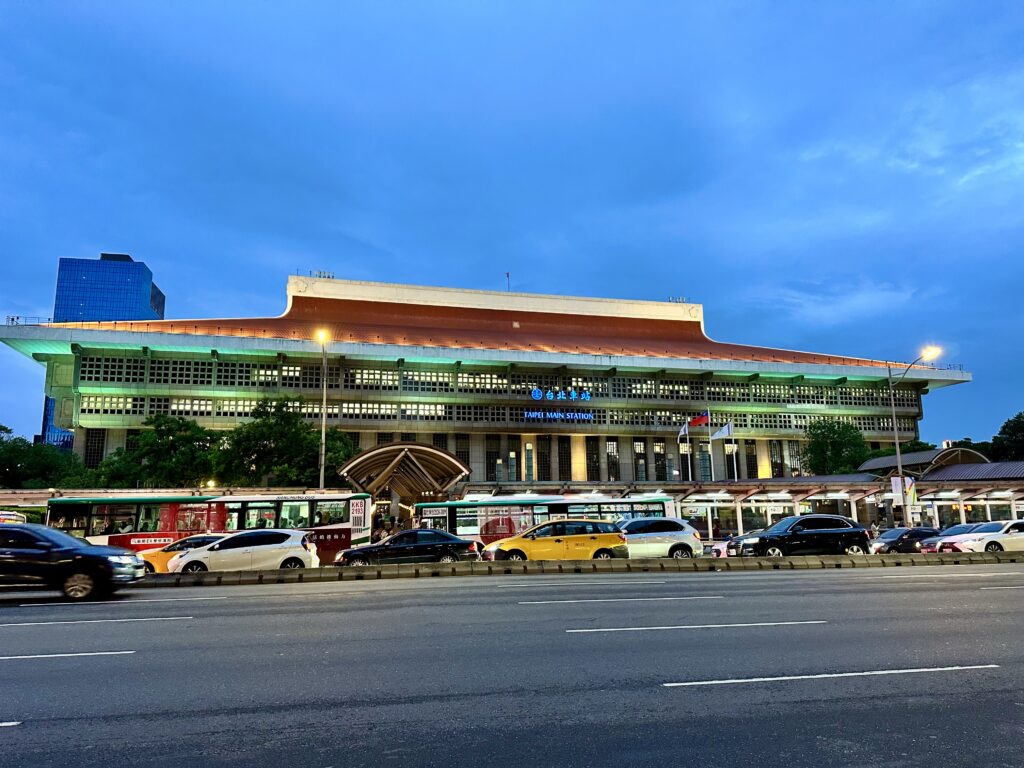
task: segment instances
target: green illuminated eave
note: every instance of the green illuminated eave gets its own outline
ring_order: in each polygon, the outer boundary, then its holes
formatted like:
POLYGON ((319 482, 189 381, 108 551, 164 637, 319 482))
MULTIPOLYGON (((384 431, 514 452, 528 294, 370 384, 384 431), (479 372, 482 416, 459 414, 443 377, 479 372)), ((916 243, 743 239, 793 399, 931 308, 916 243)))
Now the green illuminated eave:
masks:
POLYGON ((547 506, 557 504, 582 505, 593 504, 611 505, 659 502, 666 503, 672 501, 671 497, 665 496, 644 496, 611 500, 605 499, 593 500, 585 498, 539 497, 535 499, 522 498, 518 499, 484 499, 473 501, 432 502, 414 504, 415 509, 500 507, 523 506, 547 506))
POLYGON ((49 499, 49 505, 82 504, 86 503, 93 504, 133 504, 156 503, 182 503, 187 502, 191 503, 208 501, 217 498, 216 496, 151 496, 129 497, 64 497, 49 499))

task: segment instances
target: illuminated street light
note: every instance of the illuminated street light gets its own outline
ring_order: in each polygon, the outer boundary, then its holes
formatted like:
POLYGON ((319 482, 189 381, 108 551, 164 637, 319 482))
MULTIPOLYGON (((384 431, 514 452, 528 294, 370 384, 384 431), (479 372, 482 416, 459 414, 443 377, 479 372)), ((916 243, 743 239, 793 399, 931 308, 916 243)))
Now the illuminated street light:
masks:
POLYGON ((932 362, 940 356, 943 350, 938 345, 927 345, 921 351, 917 359, 907 365, 895 381, 893 379, 893 373, 891 365, 887 363, 887 374, 889 389, 893 431, 897 462, 897 475, 899 490, 899 498, 901 511, 906 527, 912 527, 911 518, 907 511, 902 459, 896 414, 894 389, 896 384, 900 383, 910 370, 920 362, 932 362))

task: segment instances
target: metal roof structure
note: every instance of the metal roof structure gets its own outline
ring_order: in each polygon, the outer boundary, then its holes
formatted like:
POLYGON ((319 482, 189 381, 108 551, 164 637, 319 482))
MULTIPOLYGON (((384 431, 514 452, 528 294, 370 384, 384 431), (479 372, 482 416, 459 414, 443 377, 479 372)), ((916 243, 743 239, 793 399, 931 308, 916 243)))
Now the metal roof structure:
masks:
MULTIPOLYGON (((905 473, 923 476, 941 467, 956 464, 969 464, 988 463, 989 461, 984 455, 970 448, 955 447, 914 452, 903 454, 901 458, 903 468, 905 473)), ((858 471, 881 476, 891 473, 898 468, 896 454, 868 460, 859 466, 858 471)))
POLYGON ((922 480, 929 482, 952 481, 984 481, 991 480, 1024 482, 1024 460, 1014 462, 996 462, 972 464, 961 464, 945 466, 927 474, 922 480))
POLYGON ((413 442, 395 442, 375 447, 356 455, 338 470, 341 476, 358 490, 374 495, 387 488, 398 493, 404 501, 418 501, 425 496, 443 494, 458 482, 469 475, 471 470, 452 453, 432 446, 413 442))

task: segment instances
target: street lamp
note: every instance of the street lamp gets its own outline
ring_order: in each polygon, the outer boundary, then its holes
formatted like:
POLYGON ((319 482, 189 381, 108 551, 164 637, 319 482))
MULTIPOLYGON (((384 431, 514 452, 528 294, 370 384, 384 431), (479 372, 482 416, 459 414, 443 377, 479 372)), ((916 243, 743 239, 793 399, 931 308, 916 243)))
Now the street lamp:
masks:
POLYGON ((321 414, 321 428, 319 458, 319 488, 322 492, 325 488, 325 465, 326 443, 326 415, 327 393, 327 363, 326 346, 329 340, 329 333, 324 329, 318 329, 317 338, 320 342, 322 354, 322 369, 321 373, 322 391, 321 414))
POLYGON ((899 487, 899 501, 905 524, 910 528, 910 517, 907 511, 902 460, 895 405, 895 385, 901 382, 913 367, 920 362, 930 362, 938 358, 942 352, 941 346, 929 345, 922 349, 920 354, 914 361, 907 365, 894 382, 892 366, 887 361, 887 376, 890 398, 893 432, 897 463, 897 476, 899 487))

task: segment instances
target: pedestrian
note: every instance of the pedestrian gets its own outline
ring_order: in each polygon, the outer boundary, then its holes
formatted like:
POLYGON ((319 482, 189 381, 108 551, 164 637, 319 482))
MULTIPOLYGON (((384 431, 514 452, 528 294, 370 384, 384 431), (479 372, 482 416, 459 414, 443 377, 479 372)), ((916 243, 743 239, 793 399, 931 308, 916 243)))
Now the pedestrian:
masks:
POLYGON ((876 519, 872 523, 870 527, 870 535, 872 539, 877 538, 879 531, 879 527, 876 519))

